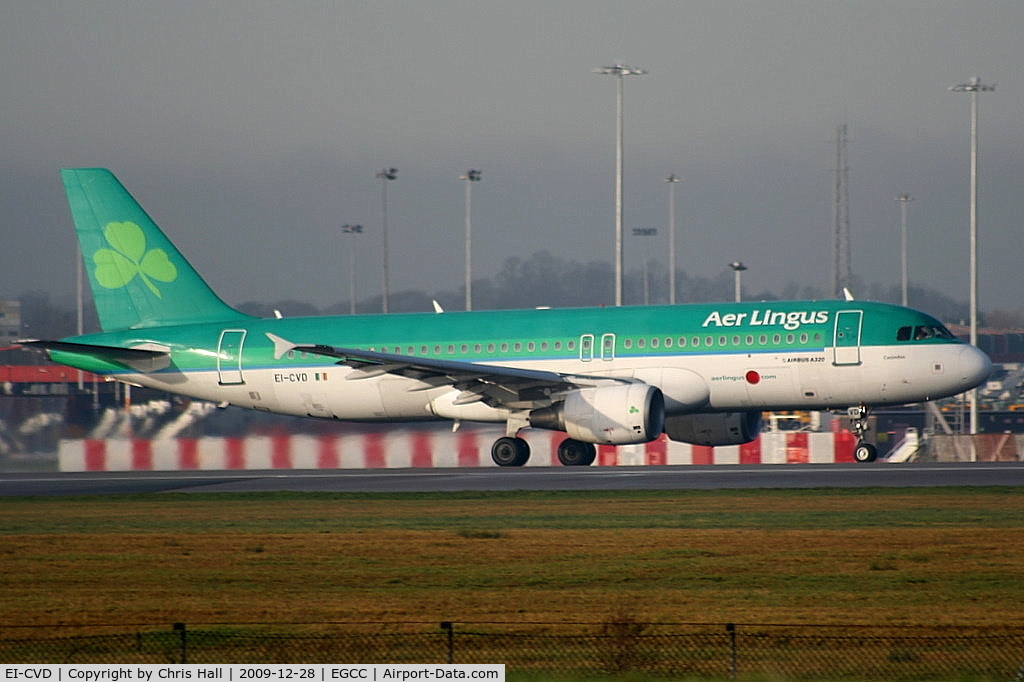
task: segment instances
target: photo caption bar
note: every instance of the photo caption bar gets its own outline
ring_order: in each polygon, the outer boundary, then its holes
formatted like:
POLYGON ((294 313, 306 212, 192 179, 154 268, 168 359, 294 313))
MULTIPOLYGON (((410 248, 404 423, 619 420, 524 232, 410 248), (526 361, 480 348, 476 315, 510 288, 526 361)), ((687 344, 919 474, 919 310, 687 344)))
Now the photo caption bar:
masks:
POLYGON ((317 664, 278 664, 258 665, 212 664, 2 664, 0 682, 125 682, 156 682, 166 680, 185 680, 189 682, 269 682, 290 681, 329 682, 337 680, 350 680, 358 682, 410 682, 420 680, 484 680, 498 682, 505 682, 505 664, 353 664, 339 665, 317 664))

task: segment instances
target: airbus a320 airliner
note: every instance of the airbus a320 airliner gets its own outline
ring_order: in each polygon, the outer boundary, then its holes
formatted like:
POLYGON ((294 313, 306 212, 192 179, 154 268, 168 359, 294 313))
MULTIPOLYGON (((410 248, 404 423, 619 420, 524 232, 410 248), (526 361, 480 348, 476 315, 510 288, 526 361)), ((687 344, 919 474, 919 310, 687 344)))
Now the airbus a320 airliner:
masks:
POLYGON ((874 460, 876 449, 863 440, 864 418, 871 407, 926 401, 959 394, 984 382, 992 369, 987 355, 954 337, 937 319, 916 310, 882 303, 837 300, 376 315, 259 319, 230 308, 214 293, 110 171, 103 169, 68 169, 62 175, 102 332, 53 341, 25 340, 22 345, 45 349, 54 361, 126 382, 209 401, 271 412, 326 419, 384 421, 441 419, 505 423, 507 434, 492 445, 492 459, 500 466, 523 466, 531 453, 518 432, 529 427, 566 432, 557 456, 564 465, 591 465, 598 444, 640 444, 660 437, 711 446, 748 443, 759 435, 762 411, 856 409, 857 460, 874 460))

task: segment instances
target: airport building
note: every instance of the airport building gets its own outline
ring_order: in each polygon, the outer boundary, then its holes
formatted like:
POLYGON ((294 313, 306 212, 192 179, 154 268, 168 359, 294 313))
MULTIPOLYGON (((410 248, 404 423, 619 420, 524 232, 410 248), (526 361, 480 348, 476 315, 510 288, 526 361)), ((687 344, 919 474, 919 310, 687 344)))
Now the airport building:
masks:
POLYGON ((9 346, 17 339, 21 337, 21 319, 20 302, 16 300, 0 300, 0 349, 9 346))

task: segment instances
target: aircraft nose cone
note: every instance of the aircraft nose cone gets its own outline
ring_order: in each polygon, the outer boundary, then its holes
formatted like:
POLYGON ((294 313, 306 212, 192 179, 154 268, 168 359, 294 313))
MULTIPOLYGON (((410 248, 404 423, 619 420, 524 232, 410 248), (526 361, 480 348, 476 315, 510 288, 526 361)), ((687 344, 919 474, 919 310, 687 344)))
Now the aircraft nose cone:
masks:
POLYGON ((985 382, 992 372, 992 363, 990 359, 984 352, 973 346, 968 346, 961 351, 958 362, 959 368, 959 376, 964 385, 965 390, 973 388, 985 382))

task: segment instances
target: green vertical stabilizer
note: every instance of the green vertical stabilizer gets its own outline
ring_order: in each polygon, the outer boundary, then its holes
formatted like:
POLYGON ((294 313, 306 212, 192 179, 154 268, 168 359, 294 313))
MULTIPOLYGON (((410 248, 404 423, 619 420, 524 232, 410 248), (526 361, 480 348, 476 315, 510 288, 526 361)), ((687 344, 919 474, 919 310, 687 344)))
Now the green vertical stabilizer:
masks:
POLYGON ((112 173, 105 169, 65 169, 61 172, 101 327, 105 331, 168 325, 238 320, 250 318, 225 304, 209 287, 112 173))

